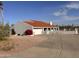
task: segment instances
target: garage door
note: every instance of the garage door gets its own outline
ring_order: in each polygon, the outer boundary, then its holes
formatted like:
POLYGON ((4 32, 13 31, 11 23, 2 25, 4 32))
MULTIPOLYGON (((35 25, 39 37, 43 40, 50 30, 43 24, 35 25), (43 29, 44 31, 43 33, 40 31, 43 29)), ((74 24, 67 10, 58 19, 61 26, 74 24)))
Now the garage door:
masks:
POLYGON ((39 28, 34 28, 33 30, 33 34, 36 35, 42 34, 42 29, 41 28, 37 29, 39 28))

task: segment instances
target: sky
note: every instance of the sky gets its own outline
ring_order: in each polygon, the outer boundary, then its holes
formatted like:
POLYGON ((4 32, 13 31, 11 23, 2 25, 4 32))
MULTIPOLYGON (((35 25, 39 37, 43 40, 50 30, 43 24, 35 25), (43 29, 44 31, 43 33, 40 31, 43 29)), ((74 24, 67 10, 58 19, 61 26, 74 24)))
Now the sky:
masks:
POLYGON ((55 24, 79 24, 79 2, 77 1, 78 2, 70 1, 4 1, 3 4, 3 9, 4 21, 5 23, 14 24, 18 22, 27 20, 31 19, 34 20, 38 20, 47 22, 51 21, 55 24))

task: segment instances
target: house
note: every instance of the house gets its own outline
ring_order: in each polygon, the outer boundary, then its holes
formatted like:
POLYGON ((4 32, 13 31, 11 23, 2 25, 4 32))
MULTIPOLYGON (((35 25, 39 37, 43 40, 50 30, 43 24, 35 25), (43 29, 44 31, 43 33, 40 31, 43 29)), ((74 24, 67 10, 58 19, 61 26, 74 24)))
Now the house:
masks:
POLYGON ((52 22, 49 23, 41 21, 33 20, 28 20, 30 21, 19 22, 14 25, 14 29, 16 33, 16 34, 20 35, 24 35, 26 33, 28 36, 27 31, 27 30, 31 30, 31 32, 34 32, 30 34, 34 35, 45 34, 49 34, 50 32, 57 31, 59 28, 52 24, 52 22))

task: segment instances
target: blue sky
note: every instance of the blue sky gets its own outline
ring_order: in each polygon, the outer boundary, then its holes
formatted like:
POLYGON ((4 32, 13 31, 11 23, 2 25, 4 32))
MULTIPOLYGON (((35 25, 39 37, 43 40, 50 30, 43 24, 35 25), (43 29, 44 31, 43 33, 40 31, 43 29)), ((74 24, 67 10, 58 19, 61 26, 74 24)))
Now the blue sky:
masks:
POLYGON ((23 1, 19 2, 21 1, 13 1, 15 2, 11 1, 13 2, 8 1, 4 1, 3 4, 4 11, 3 9, 4 13, 4 17, 5 23, 9 22, 11 24, 15 24, 17 22, 31 19, 35 20, 39 20, 49 22, 50 20, 53 21, 54 24, 79 24, 79 2, 75 2, 73 1, 69 2, 65 1, 59 1, 61 2, 57 1, 49 1, 51 2, 45 1, 29 1, 31 2, 27 1, 21 2, 23 1))

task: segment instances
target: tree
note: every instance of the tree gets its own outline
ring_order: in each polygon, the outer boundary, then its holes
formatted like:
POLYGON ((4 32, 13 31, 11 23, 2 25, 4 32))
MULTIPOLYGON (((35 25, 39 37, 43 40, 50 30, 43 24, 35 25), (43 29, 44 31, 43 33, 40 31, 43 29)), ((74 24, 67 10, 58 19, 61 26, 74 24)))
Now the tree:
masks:
POLYGON ((0 26, 0 36, 4 37, 9 36, 10 32, 10 27, 8 23, 6 25, 2 26, 0 26))
POLYGON ((11 34, 14 35, 16 34, 14 29, 11 29, 12 33, 11 31, 11 34))
POLYGON ((10 27, 8 23, 4 26, 4 28, 5 36, 9 36, 10 34, 10 27))
POLYGON ((14 35, 16 34, 14 27, 14 24, 12 24, 11 27, 11 34, 14 35))

